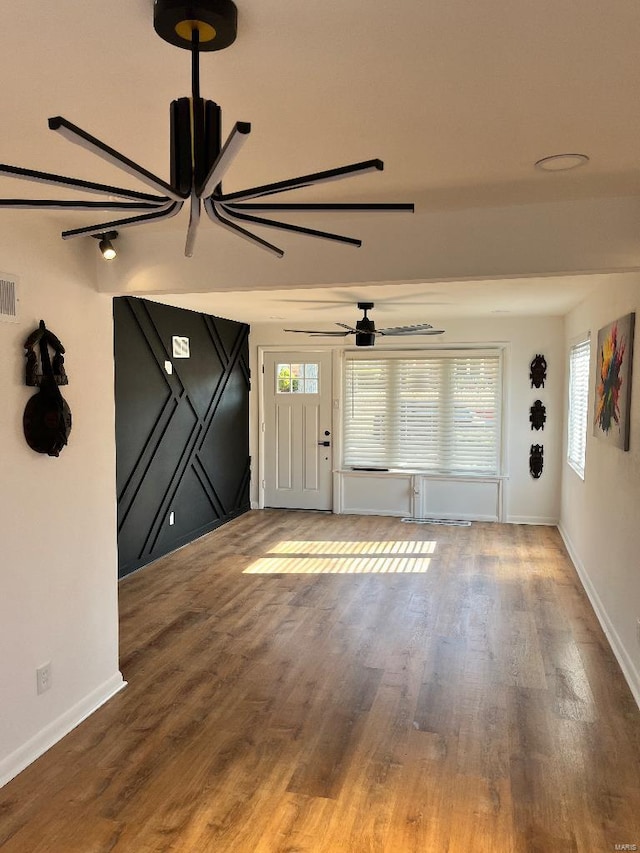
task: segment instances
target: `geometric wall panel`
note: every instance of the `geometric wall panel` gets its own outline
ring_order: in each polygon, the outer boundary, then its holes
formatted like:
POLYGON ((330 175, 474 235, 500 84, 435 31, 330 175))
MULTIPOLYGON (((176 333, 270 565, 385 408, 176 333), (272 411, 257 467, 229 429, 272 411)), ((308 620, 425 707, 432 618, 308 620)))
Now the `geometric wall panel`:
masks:
POLYGON ((114 298, 114 342, 119 578, 212 530, 250 508, 249 403, 248 325, 131 297, 114 298), (190 358, 173 358, 172 337, 188 337, 190 358), (169 374, 164 366, 167 361, 173 366, 169 374))

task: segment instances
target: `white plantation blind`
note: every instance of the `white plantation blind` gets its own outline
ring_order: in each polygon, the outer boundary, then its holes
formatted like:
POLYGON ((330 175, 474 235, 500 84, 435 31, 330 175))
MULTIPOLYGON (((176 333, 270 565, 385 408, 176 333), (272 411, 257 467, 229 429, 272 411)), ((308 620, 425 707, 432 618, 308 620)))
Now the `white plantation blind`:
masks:
POLYGON ((409 468, 444 473, 469 473, 495 475, 499 472, 501 380, 501 358, 499 353, 482 354, 466 353, 452 355, 440 353, 367 358, 347 356, 345 364, 345 398, 343 432, 344 466, 349 467, 409 468))
POLYGON ((568 462, 580 476, 584 478, 586 447, 590 353, 590 341, 586 340, 572 346, 570 350, 569 367, 568 437, 568 462))

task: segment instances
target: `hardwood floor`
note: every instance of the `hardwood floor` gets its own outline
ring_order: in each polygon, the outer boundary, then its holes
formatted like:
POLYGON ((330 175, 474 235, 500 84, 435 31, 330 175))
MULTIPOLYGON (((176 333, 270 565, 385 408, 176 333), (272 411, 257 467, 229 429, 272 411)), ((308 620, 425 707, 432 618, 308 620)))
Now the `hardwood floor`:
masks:
POLYGON ((167 851, 190 853, 414 853, 480 851, 495 853, 597 853, 640 842, 640 715, 555 529, 491 524, 456 527, 404 524, 398 519, 274 511, 250 513, 121 582, 121 667, 129 686, 0 792, 0 847, 4 853, 140 853, 167 851))

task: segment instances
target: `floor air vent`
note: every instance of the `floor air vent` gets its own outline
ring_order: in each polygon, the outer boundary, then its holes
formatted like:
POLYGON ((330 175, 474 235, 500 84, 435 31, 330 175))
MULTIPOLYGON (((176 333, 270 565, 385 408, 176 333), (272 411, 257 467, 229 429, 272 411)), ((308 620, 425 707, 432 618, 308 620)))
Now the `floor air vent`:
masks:
POLYGON ((18 286, 16 278, 6 274, 0 273, 0 321, 7 322, 18 322, 18 296, 17 292, 18 286))
POLYGON ((457 519, 429 518, 414 518, 407 517, 402 518, 402 522, 408 523, 421 524, 447 525, 454 526, 471 526, 471 521, 467 520, 457 519))

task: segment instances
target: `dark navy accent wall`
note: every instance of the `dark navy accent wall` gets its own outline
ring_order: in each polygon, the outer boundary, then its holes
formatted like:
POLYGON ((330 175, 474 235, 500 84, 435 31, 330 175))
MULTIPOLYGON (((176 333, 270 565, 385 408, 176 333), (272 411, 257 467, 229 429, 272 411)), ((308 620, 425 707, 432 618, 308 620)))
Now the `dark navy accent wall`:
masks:
POLYGON ((131 297, 114 298, 114 337, 119 577, 123 576, 250 509, 249 409, 248 325, 131 297), (172 357, 172 336, 189 337, 190 357, 186 359, 172 357), (173 374, 166 373, 165 360, 173 364, 173 374), (172 511, 176 523, 168 523, 172 511))

